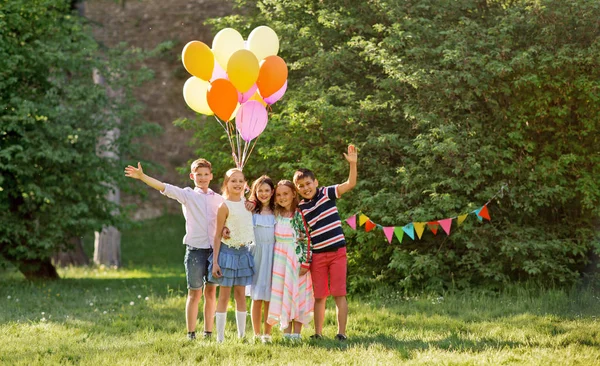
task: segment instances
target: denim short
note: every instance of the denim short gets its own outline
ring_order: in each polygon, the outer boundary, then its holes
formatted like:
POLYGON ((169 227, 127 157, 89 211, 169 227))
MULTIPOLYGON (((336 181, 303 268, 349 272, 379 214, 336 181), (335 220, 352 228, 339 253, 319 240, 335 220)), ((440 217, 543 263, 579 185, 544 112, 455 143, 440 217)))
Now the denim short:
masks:
POLYGON ((209 266, 208 258, 213 252, 212 248, 208 249, 204 249, 196 248, 186 245, 186 252, 184 261, 187 283, 187 288, 191 290, 199 290, 203 288, 204 284, 216 285, 208 281, 208 264, 209 266))

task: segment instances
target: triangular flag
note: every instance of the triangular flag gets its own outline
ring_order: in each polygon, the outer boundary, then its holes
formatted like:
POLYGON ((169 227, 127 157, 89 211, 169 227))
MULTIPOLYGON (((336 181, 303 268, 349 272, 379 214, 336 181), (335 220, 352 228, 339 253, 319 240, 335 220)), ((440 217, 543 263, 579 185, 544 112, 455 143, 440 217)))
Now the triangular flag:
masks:
POLYGON ((361 226, 370 219, 365 215, 364 214, 360 214, 359 219, 359 226, 361 226))
POLYGON ((439 225, 438 221, 431 221, 427 223, 427 225, 428 229, 434 233, 434 235, 436 235, 439 227, 439 225))
POLYGON ((395 227, 394 229, 394 233, 400 243, 401 243, 403 238, 404 232, 402 228, 403 227, 395 227))
POLYGON ((372 229, 376 227, 376 224, 369 219, 366 223, 365 226, 365 231, 368 232, 372 230, 372 229))
POLYGON ((346 222, 352 229, 356 230, 356 215, 354 215, 345 220, 347 221, 346 222))
POLYGON ((458 218, 458 225, 460 225, 464 222, 468 215, 469 214, 465 214, 463 215, 459 215, 458 218))
POLYGON ((487 219, 489 221, 491 221, 491 219, 489 215, 489 212, 486 205, 484 205, 480 210, 480 211, 478 214, 479 217, 487 219))
POLYGON ((394 227, 383 227, 383 229, 384 233, 387 238, 389 244, 390 242, 390 245, 393 237, 394 230, 394 227))
POLYGON ((443 230, 445 231, 447 235, 450 235, 450 233, 452 222, 452 218, 449 218, 441 220, 438 221, 443 230))
POLYGON ((413 223, 410 223, 402 227, 403 231, 413 240, 414 240, 414 227, 413 223))
POLYGON ((418 238, 421 239, 423 233, 425 228, 426 223, 424 222, 413 222, 418 238))
POLYGON ((474 210, 473 213, 475 213, 478 220, 481 222, 483 221, 483 219, 479 214, 482 209, 481 207, 480 209, 474 210))

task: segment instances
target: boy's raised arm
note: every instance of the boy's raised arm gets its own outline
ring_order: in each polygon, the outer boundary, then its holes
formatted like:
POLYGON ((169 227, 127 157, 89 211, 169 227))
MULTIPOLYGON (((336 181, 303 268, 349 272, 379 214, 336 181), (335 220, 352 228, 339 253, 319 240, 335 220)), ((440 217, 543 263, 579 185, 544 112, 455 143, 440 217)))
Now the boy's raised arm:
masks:
POLYGON ((128 177, 140 180, 149 186, 153 188, 162 192, 165 190, 165 184, 156 179, 144 174, 142 167, 140 162, 138 162, 138 167, 136 168, 130 165, 125 168, 125 175, 128 177))
POLYGON ((349 164, 349 176, 347 181, 343 183, 338 186, 338 192, 339 196, 340 196, 354 188, 356 184, 357 180, 357 158, 358 160, 356 148, 354 145, 350 144, 348 147, 348 154, 344 153, 344 157, 345 157, 349 164))

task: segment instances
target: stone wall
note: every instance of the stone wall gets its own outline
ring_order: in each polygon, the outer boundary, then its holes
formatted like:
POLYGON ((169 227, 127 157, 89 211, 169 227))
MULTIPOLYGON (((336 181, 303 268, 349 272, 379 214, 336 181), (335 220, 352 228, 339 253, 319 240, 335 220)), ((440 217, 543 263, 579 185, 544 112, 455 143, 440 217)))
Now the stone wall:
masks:
MULTIPOLYGON (((93 22, 95 39, 110 48, 121 42, 145 49, 151 49, 165 41, 173 41, 175 45, 167 56, 146 61, 146 66, 155 71, 155 78, 136 91, 136 96, 146 107, 143 114, 145 120, 159 124, 163 129, 163 133, 157 137, 145 138, 144 142, 147 147, 144 152, 144 159, 160 164, 164 167, 164 172, 146 170, 147 173, 162 181, 181 186, 192 186, 192 181, 178 173, 175 168, 183 166, 194 157, 194 148, 189 145, 191 133, 173 125, 173 121, 182 117, 193 117, 194 113, 185 104, 182 94, 183 85, 189 76, 179 60, 183 45, 192 40, 199 40, 211 45, 214 35, 209 27, 204 25, 206 19, 232 14, 232 2, 222 0, 129 0, 116 2, 115 0, 86 0, 84 15, 93 22)), ((180 212, 181 208, 177 202, 163 197, 157 192, 140 183, 139 189, 148 189, 149 197, 143 201, 132 197, 123 196, 123 204, 134 203, 139 207, 134 214, 134 219, 144 219, 158 216, 166 212, 180 212)))

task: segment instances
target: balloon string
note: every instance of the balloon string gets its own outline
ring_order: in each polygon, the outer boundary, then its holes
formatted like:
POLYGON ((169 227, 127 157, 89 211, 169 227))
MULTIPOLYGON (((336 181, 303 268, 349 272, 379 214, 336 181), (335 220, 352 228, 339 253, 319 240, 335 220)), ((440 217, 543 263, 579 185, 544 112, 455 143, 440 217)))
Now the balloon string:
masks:
POLYGON ((252 153, 257 142, 260 137, 260 134, 254 141, 254 143, 253 143, 249 153, 248 154, 246 158, 246 159, 250 159, 249 158, 252 153))

